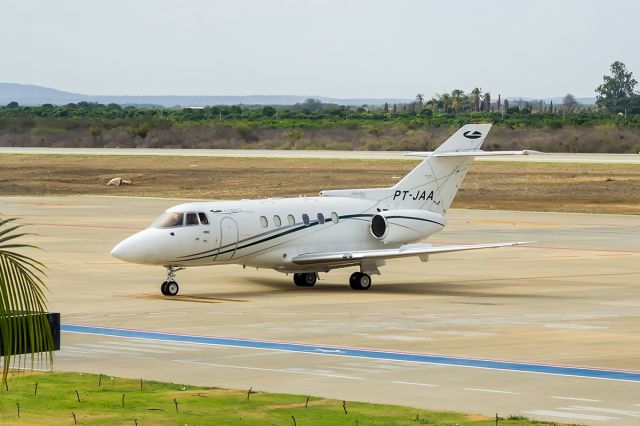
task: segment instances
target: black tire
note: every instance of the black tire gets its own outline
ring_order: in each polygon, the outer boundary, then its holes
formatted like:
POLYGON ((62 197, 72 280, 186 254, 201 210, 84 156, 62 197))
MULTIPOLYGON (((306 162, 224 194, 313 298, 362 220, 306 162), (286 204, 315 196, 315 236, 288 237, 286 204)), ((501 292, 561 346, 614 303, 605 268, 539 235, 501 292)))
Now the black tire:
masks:
POLYGON ((302 275, 302 281, 304 282, 304 286, 307 287, 312 287, 316 284, 317 278, 317 277, 316 273, 305 273, 303 274, 302 275))
POLYGON ((173 281, 168 281, 165 287, 166 295, 169 296, 175 296, 177 295, 179 291, 179 287, 177 282, 173 281))
POLYGON ((166 281, 161 284, 161 293, 166 296, 167 295, 167 289, 166 289, 168 282, 166 281))
POLYGON ((371 286, 372 282, 371 277, 367 274, 357 272, 352 274, 350 278, 350 287, 355 290, 368 290, 371 286))
POLYGON ((349 284, 352 289, 356 290, 357 288, 357 283, 359 279, 360 272, 356 272, 352 274, 349 279, 349 284))
POLYGON ((317 277, 315 273, 294 273, 294 282, 296 286, 303 287, 313 287, 316 283, 317 277))

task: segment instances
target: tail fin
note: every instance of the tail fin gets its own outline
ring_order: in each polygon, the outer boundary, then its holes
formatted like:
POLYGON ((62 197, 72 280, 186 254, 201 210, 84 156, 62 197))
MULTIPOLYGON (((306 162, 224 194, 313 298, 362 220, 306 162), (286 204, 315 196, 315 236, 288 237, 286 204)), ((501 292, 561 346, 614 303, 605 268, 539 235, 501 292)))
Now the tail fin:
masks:
POLYGON ((425 159, 414 169, 392 188, 393 194, 389 204, 394 208, 424 209, 443 214, 448 210, 473 160, 473 156, 464 156, 463 152, 475 151, 480 148, 491 127, 491 124, 470 124, 464 126, 434 151, 432 155, 425 159), (461 153, 461 156, 437 156, 446 153, 461 153))

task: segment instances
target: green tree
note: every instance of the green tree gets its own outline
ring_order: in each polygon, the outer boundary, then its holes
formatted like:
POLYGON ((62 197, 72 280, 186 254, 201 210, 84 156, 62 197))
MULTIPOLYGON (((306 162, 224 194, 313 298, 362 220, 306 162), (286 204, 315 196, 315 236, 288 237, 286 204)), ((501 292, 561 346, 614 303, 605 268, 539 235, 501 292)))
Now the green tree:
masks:
POLYGON ((440 102, 445 112, 445 113, 449 113, 449 107, 451 106, 452 98, 448 93, 443 93, 445 94, 440 95, 440 102))
POLYGON ((51 364, 53 344, 50 327, 45 315, 46 309, 46 298, 44 294, 45 285, 42 279, 44 266, 42 263, 17 251, 22 249, 35 248, 33 245, 19 243, 19 239, 29 234, 20 231, 21 225, 16 225, 12 223, 15 219, 5 219, 0 221, 0 342, 4 351, 1 380, 3 385, 7 386, 8 373, 11 367, 22 369, 26 367, 28 357, 24 353, 31 352, 31 366, 37 360, 42 361, 43 354, 47 355, 47 359, 51 364))
POLYGON ((451 97, 452 101, 451 104, 454 110, 454 113, 457 113, 459 111, 460 107, 464 100, 465 96, 464 91, 460 89, 454 89, 451 93, 451 97))
POLYGON ((633 77, 632 72, 627 71, 626 67, 622 62, 616 61, 610 66, 611 75, 603 75, 604 83, 596 88, 597 98, 596 104, 610 112, 622 112, 624 109, 625 100, 633 94, 637 82, 633 77))
POLYGON ((276 110, 274 107, 270 106, 266 106, 262 108, 262 115, 269 117, 271 117, 275 115, 276 114, 276 110))
POLYGON ((303 110, 307 110, 313 112, 317 111, 321 109, 322 109, 322 102, 318 100, 310 98, 308 98, 301 104, 297 104, 295 105, 300 105, 303 110))
POLYGON ((575 111, 578 105, 578 103, 574 96, 570 93, 567 93, 563 99, 563 103, 564 109, 567 112, 571 112, 575 111))
POLYGON ((480 107, 480 101, 481 97, 482 89, 478 87, 475 87, 471 92, 470 101, 472 105, 472 110, 475 111, 479 111, 480 107))
POLYGON ((491 112, 491 96, 489 92, 487 92, 483 95, 482 106, 482 111, 487 112, 491 112))
POLYGON ((640 114, 640 94, 632 94, 628 99, 626 103, 626 107, 628 115, 629 114, 636 114, 636 115, 640 114))

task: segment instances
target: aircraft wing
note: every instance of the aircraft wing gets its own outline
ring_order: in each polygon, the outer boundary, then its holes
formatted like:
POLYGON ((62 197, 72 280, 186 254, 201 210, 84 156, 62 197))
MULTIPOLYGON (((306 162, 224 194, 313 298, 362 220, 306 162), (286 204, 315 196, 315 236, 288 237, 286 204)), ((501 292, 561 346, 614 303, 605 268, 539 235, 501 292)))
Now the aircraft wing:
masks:
POLYGON ((530 242, 511 242, 509 243, 481 244, 477 245, 465 245, 433 246, 429 244, 410 244, 399 247, 401 248, 355 251, 331 252, 302 254, 292 258, 292 262, 298 265, 330 264, 334 265, 341 264, 354 264, 369 260, 375 260, 392 259, 405 257, 418 256, 425 259, 428 255, 433 254, 480 249, 495 248, 530 244, 530 242))

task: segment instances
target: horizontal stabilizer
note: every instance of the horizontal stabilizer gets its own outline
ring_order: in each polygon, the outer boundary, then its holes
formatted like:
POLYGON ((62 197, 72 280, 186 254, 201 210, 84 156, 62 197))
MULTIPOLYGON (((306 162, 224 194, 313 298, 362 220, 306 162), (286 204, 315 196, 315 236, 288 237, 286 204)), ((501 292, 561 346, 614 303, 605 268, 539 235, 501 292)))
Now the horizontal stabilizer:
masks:
POLYGON ((390 259, 452 252, 470 250, 493 248, 505 247, 529 244, 532 242, 512 242, 506 243, 470 245, 434 246, 428 244, 408 244, 395 249, 363 250, 364 251, 312 253, 299 255, 292 258, 292 262, 298 265, 305 265, 324 264, 335 265, 343 263, 346 264, 354 264, 369 260, 375 260, 390 259))
POLYGON ((474 151, 446 152, 439 153, 430 151, 428 152, 407 152, 403 156, 420 157, 469 157, 514 155, 523 155, 540 154, 543 152, 532 150, 510 151, 488 151, 476 150, 474 151))

